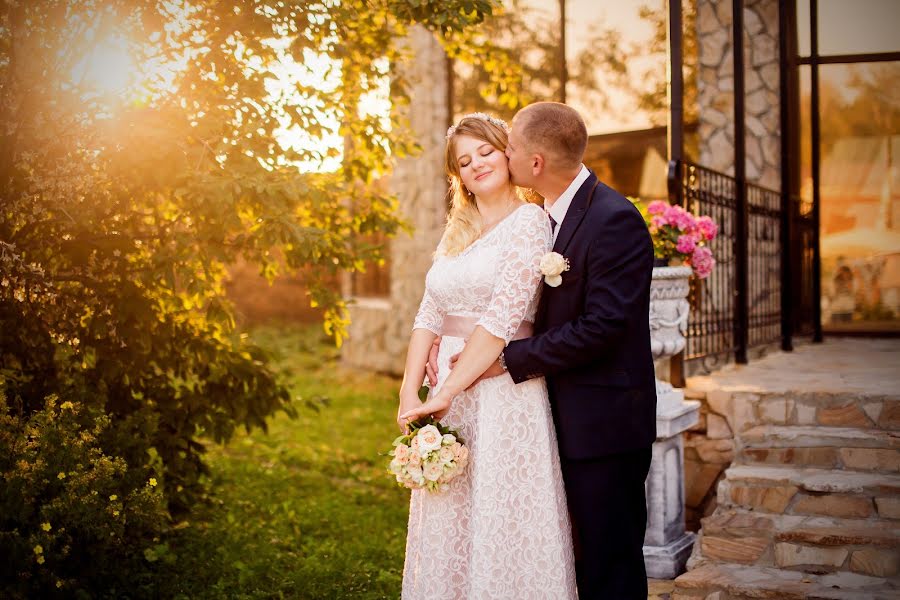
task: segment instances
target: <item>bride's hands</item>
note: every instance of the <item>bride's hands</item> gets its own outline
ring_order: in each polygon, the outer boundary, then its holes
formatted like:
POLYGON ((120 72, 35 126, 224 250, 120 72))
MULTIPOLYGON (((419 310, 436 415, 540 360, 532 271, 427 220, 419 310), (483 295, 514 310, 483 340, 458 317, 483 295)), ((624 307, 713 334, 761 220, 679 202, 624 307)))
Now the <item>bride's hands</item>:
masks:
POLYGON ((402 414, 398 417, 398 421, 403 423, 402 427, 407 423, 429 415, 433 415, 435 419, 441 419, 448 413, 452 403, 452 399, 444 393, 440 392, 429 399, 424 403, 402 414))
POLYGON ((400 399, 396 421, 401 432, 405 434, 407 430, 407 421, 400 416, 423 405, 417 394, 400 392, 400 399))

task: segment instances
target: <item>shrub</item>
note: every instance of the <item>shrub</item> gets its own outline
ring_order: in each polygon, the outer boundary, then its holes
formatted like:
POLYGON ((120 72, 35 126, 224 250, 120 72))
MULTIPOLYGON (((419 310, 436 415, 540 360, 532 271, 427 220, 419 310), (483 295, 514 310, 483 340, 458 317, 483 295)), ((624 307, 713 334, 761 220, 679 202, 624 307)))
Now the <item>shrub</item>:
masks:
POLYGON ((121 597, 127 589, 132 597, 139 596, 141 579, 151 576, 146 558, 170 524, 159 474, 148 468, 131 469, 125 459, 103 450, 102 441, 112 429, 109 417, 86 407, 79 399, 61 401, 55 396, 47 397, 44 407, 24 419, 13 414, 0 387, 0 544, 6 557, 0 564, 0 586, 14 598, 93 596, 121 597))

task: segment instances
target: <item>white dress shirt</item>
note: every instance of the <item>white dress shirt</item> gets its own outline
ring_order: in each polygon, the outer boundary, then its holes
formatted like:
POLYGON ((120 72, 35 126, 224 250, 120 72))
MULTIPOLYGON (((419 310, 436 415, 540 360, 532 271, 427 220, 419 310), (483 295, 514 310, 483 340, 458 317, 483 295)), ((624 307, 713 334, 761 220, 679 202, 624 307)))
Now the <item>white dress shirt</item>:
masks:
POLYGON ((590 172, 582 163, 581 170, 566 189, 556 200, 549 203, 545 200, 544 208, 557 224, 553 234, 553 243, 555 244, 557 238, 563 221, 571 203, 577 191, 590 175, 590 172))

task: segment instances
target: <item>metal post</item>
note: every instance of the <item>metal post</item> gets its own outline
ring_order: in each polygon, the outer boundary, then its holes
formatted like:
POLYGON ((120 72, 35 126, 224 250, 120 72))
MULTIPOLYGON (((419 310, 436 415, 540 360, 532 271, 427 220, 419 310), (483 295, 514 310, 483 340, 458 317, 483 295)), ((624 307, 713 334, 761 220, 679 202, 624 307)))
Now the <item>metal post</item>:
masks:
POLYGON ((790 352, 793 348, 794 313, 793 292, 793 267, 791 257, 791 241, 793 237, 792 198, 797 180, 794 167, 798 146, 797 92, 796 5, 791 2, 779 2, 780 113, 781 189, 781 262, 781 349, 790 352))
POLYGON ((566 0, 559 0, 560 20, 560 79, 559 102, 566 103, 566 90, 568 78, 566 51, 566 0))
POLYGON ((743 0, 733 0, 733 46, 734 68, 734 164, 736 208, 736 241, 735 245, 736 271, 735 322, 735 362, 741 364, 747 364, 747 352, 749 323, 748 296, 749 281, 748 264, 748 222, 749 218, 746 187, 745 116, 744 46, 743 41, 743 0))
POLYGON ((813 263, 812 276, 813 298, 813 325, 814 329, 813 342, 822 342, 823 338, 821 318, 821 277, 820 242, 820 141, 818 31, 818 0, 810 0, 810 26, 811 48, 810 62, 811 78, 811 159, 813 191, 812 219, 813 223, 813 263))
POLYGON ((668 50, 669 54, 668 69, 668 93, 670 106, 668 128, 668 148, 669 160, 683 161, 684 155, 684 99, 683 54, 682 9, 681 0, 669 0, 668 21, 668 50))
MULTIPOLYGON (((670 202, 684 206, 684 191, 682 174, 684 154, 684 100, 682 8, 681 0, 669 0, 668 5, 668 84, 667 89, 670 107, 667 134, 669 169, 668 177, 670 202)), ((686 387, 683 351, 670 358, 669 382, 676 387, 686 387)))

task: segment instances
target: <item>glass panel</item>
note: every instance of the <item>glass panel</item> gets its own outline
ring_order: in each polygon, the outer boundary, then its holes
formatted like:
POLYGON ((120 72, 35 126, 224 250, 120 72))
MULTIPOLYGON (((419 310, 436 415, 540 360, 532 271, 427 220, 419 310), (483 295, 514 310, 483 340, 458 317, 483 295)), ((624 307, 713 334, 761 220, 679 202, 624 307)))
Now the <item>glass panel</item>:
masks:
MULTIPOLYGON (((567 0, 566 5, 566 56, 569 75, 566 101, 583 115, 590 135, 585 162, 604 182, 625 195, 648 200, 666 198, 668 100, 667 95, 667 2, 663 0, 644 2, 622 2, 618 0, 567 0)), ((694 30, 693 0, 686 2, 684 22, 685 37, 696 39, 688 33, 694 30)), ((692 97, 688 91, 684 100, 687 107, 692 97)), ((690 41, 685 40, 686 49, 692 48, 690 41)))
POLYGON ((822 65, 820 69, 821 173, 820 243, 822 264, 822 325, 830 330, 900 331, 900 62, 847 65, 822 65))
POLYGON ((900 3, 896 0, 818 0, 818 55, 867 53, 900 51, 900 36, 897 31, 900 24, 900 3))
POLYGON ((790 241, 790 251, 793 268, 791 287, 793 304, 795 308, 794 317, 795 332, 800 336, 811 335, 816 328, 814 308, 820 299, 815 295, 813 282, 814 260, 815 224, 812 219, 813 195, 811 159, 811 66, 801 65, 799 69, 799 85, 800 107, 798 139, 799 143, 799 157, 790 156, 791 162, 789 167, 799 173, 799 188, 800 196, 798 205, 792 205, 792 237, 790 241))
POLYGON ((567 0, 566 5, 567 28, 566 55, 569 78, 567 89, 567 103, 583 113, 590 135, 666 125, 668 109, 665 90, 667 61, 666 36, 667 2, 663 0, 647 2, 622 2, 618 0, 567 0))
POLYGON ((809 0, 797 0, 796 9, 797 28, 798 40, 798 55, 804 57, 811 55, 810 10, 809 0))

